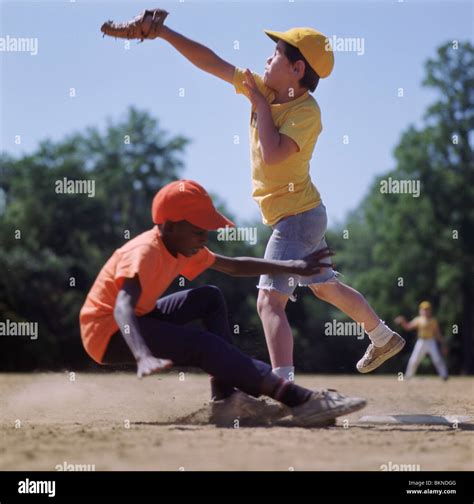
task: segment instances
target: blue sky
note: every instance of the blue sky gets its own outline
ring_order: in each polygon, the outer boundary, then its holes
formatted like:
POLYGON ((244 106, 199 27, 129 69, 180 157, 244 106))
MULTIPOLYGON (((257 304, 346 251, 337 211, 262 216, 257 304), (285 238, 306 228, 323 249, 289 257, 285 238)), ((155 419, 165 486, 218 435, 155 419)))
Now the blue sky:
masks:
POLYGON ((436 96, 422 85, 424 60, 434 56, 437 46, 449 40, 473 40, 474 10, 472 2, 403 1, 350 2, 280 1, 199 2, 190 0, 167 2, 62 0, 58 1, 8 2, 1 0, 1 37, 38 37, 38 54, 0 52, 1 86, 1 116, 0 149, 14 155, 33 151, 43 138, 57 139, 91 125, 103 128, 107 118, 120 119, 130 105, 147 110, 159 119, 161 126, 172 134, 183 134, 192 140, 184 158, 186 165, 185 176, 199 181, 210 191, 220 195, 240 222, 259 217, 258 210, 250 195, 250 175, 248 133, 249 104, 245 98, 236 94, 230 85, 198 70, 162 40, 134 43, 126 51, 123 40, 103 39, 98 28, 106 19, 127 20, 146 7, 160 6, 170 11, 167 23, 170 27, 210 47, 222 57, 235 65, 262 72, 265 60, 273 51, 273 42, 263 34, 262 29, 285 30, 295 26, 312 26, 329 36, 364 39, 364 54, 335 52, 335 72, 327 79, 322 80, 314 95, 321 107, 324 130, 318 141, 311 165, 311 173, 328 209, 330 226, 339 221, 362 200, 374 176, 395 167, 392 152, 403 130, 411 123, 419 125, 425 108, 436 96), (76 88, 76 98, 68 97, 70 87, 76 88), (15 145, 14 139, 20 133, 22 145, 15 145), (404 88, 404 98, 397 97, 398 88, 404 88), (234 145, 234 135, 240 135, 240 145, 234 145), (185 88, 185 97, 179 97, 179 88, 185 88), (349 136, 349 144, 343 144, 344 134, 349 136))

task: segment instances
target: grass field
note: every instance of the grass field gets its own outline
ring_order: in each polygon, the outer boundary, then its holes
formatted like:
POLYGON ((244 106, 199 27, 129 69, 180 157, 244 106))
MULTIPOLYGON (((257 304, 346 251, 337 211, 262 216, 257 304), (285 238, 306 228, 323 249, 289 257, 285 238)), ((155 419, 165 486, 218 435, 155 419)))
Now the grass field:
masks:
POLYGON ((472 425, 463 428, 446 426, 356 425, 357 420, 364 415, 404 414, 467 415, 474 419, 474 378, 454 377, 446 383, 435 377, 420 377, 408 382, 399 382, 395 376, 340 376, 298 375, 298 383, 312 388, 331 387, 345 393, 364 397, 369 401, 366 408, 346 418, 340 418, 336 427, 307 429, 286 427, 222 429, 211 425, 184 424, 180 419, 204 407, 208 399, 208 380, 205 375, 185 373, 180 379, 177 370, 165 375, 150 377, 140 381, 132 374, 76 374, 74 382, 68 373, 28 374, 0 374, 0 454, 0 470, 57 470, 57 466, 88 465, 96 470, 228 470, 380 470, 383 465, 394 467, 399 464, 421 470, 474 470, 472 425))

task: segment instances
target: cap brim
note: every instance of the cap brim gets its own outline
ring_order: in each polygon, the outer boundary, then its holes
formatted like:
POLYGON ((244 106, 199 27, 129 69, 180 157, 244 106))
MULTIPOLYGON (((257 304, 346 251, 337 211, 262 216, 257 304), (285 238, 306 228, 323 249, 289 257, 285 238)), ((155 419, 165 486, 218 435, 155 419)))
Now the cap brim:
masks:
POLYGON ((194 225, 207 230, 214 230, 228 226, 231 227, 237 226, 229 219, 220 213, 216 209, 212 213, 208 212, 204 214, 195 214, 191 216, 186 219, 194 225))
POLYGON ((287 35, 283 32, 274 31, 268 30, 263 30, 265 34, 267 34, 273 41, 277 43, 280 40, 282 40, 290 45, 294 45, 288 39, 287 35))

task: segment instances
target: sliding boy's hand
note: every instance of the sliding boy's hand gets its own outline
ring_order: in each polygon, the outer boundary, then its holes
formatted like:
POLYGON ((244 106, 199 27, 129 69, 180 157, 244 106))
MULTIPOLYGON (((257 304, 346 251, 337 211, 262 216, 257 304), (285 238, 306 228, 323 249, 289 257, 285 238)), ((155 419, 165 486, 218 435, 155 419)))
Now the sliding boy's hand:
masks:
POLYGON ((267 102, 266 98, 260 91, 257 86, 256 82, 252 73, 249 69, 246 69, 245 74, 245 80, 243 83, 248 92, 248 97, 252 104, 253 108, 257 109, 260 105, 267 102))
POLYGON ((161 372, 165 370, 173 365, 173 361, 166 359, 160 359, 150 355, 137 359, 137 374, 138 378, 140 378, 161 372))
POLYGON ((295 269, 294 272, 302 276, 310 276, 319 273, 321 268, 332 268, 334 264, 328 263, 324 263, 320 261, 326 258, 335 255, 335 252, 326 247, 327 248, 322 249, 311 254, 300 260, 295 260, 294 265, 295 269))

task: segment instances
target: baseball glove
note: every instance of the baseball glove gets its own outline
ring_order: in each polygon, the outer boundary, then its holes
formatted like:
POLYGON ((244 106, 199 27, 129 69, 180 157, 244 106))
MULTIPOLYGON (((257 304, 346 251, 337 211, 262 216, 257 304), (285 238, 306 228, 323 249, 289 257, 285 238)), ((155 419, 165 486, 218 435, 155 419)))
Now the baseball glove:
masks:
POLYGON ((158 37, 165 20, 169 13, 167 11, 160 9, 154 9, 150 10, 146 10, 141 14, 127 22, 118 24, 111 21, 107 21, 102 25, 101 30, 104 36, 106 35, 118 38, 133 39, 138 39, 142 41, 145 39, 154 39, 158 37))

